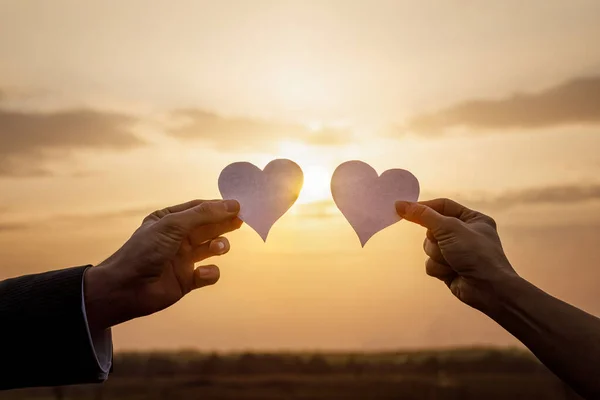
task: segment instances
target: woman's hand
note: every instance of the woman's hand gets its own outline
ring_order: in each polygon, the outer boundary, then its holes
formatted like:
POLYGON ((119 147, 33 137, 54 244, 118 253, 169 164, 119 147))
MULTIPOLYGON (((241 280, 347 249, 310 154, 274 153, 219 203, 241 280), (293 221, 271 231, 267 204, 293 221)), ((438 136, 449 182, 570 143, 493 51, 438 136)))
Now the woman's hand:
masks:
POLYGON ((504 296, 506 287, 519 278, 505 254, 493 219, 485 214, 469 209, 449 199, 438 199, 416 203, 398 202, 396 206, 399 215, 409 221, 415 222, 427 228, 426 236, 423 247, 425 252, 429 257, 426 262, 426 273, 445 282, 455 296, 465 303, 484 312, 489 312, 498 307, 499 297, 504 296))

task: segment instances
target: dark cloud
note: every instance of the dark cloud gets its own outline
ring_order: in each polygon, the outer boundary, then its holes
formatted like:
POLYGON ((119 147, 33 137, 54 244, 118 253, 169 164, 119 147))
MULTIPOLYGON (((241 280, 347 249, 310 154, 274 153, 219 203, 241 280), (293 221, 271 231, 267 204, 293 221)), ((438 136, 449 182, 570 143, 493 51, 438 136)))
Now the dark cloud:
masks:
POLYGON ((39 158, 37 159, 30 157, 7 155, 0 154, 0 178, 4 176, 17 177, 39 177, 52 175, 50 171, 43 166, 43 159, 39 158))
POLYGON ((600 77, 588 77, 575 79, 537 93, 527 94, 516 94, 509 98, 497 100, 474 100, 461 103, 434 113, 419 115, 408 121, 407 129, 422 134, 438 134, 446 128, 461 126, 474 129, 540 128, 570 124, 600 124, 600 77))
POLYGON ((117 219, 139 218, 141 223, 142 219, 155 210, 165 208, 163 207, 137 207, 135 208, 129 208, 85 214, 62 214, 51 217, 49 221, 54 222, 73 223, 77 223, 105 221, 117 219))
POLYGON ((9 232, 26 229, 30 227, 30 225, 25 223, 6 223, 0 222, 0 233, 5 232, 9 232))
MULTIPOLYGON (((128 208, 114 210, 88 213, 89 214, 58 214, 50 216, 41 220, 36 220, 35 224, 26 221, 8 222, 0 222, 0 233, 7 233, 24 230, 33 229, 38 229, 41 227, 49 227, 66 226, 70 227, 94 224, 95 227, 104 222, 113 222, 116 220, 123 220, 138 219, 140 223, 149 214, 154 211, 164 207, 157 207, 148 206, 144 207, 128 208)), ((0 215, 4 209, 0 207, 0 215)))
POLYGON ((312 130, 302 125, 255 118, 241 117, 225 117, 218 114, 197 109, 177 110, 172 115, 181 125, 168 131, 171 136, 184 140, 203 140, 220 149, 231 150, 243 150, 267 146, 276 145, 278 139, 290 139, 299 140, 309 144, 324 146, 330 146, 350 143, 352 139, 352 133, 345 129, 328 127, 312 130))
POLYGON ((0 175, 41 175, 49 173, 44 167, 44 163, 50 156, 75 150, 88 149, 113 150, 126 150, 145 144, 136 136, 130 130, 136 121, 132 117, 117 113, 103 112, 86 109, 71 110, 49 113, 17 111, 0 109, 0 175))

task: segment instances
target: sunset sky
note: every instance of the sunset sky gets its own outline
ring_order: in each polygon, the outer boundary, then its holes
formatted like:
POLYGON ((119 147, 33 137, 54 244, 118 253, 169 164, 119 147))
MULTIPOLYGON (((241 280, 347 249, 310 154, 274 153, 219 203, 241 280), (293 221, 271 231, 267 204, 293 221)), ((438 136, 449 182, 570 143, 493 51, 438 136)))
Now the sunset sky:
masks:
POLYGON ((251 161, 261 168, 276 157, 294 159, 305 171, 305 184, 298 203, 275 225, 266 243, 247 226, 229 236, 232 252, 214 262, 222 268, 219 284, 197 291, 167 311, 114 328, 115 349, 194 348, 205 350, 350 349, 364 350, 483 344, 514 345, 516 341, 486 317, 456 301, 444 285, 424 274, 423 229, 403 221, 375 235, 363 250, 355 234, 332 202, 328 183, 336 165, 353 158, 368 162, 380 173, 389 168, 406 168, 419 179, 423 198, 451 197, 496 218, 505 249, 516 270, 546 291, 600 316, 600 71, 600 2, 595 0, 403 1, 284 1, 0 0, 0 278, 103 261, 128 238, 148 212, 191 199, 220 197, 216 183, 221 170, 232 161, 251 161))

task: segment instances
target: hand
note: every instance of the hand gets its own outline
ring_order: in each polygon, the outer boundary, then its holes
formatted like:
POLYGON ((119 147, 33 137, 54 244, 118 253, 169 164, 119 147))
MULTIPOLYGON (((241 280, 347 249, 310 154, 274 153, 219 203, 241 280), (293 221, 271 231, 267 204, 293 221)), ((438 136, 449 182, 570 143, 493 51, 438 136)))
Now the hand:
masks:
POLYGON ((195 200, 190 202, 156 211, 145 218, 141 226, 118 251, 101 264, 87 270, 84 280, 85 302, 90 330, 102 330, 122 322, 159 311, 173 304, 191 291, 217 282, 220 275, 219 268, 213 265, 201 266, 195 269, 194 264, 213 256, 228 253, 230 246, 228 240, 220 235, 238 229, 242 223, 237 217, 239 210, 239 204, 236 200, 218 201, 195 200))
POLYGON ((396 202, 397 213, 405 219, 419 224, 427 228, 426 237, 424 241, 424 250, 429 257, 426 262, 426 274, 444 281, 454 295, 466 304, 487 313, 496 307, 498 297, 505 284, 518 277, 504 253, 494 220, 488 216, 469 209, 449 199, 438 199, 418 203, 396 202))

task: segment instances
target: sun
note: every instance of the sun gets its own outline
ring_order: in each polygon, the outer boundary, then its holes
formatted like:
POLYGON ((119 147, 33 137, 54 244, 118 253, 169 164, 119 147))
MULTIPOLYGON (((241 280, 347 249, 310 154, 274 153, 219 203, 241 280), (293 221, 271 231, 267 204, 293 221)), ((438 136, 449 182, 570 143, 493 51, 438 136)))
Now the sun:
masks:
POLYGON ((281 143, 278 157, 290 159, 297 163, 302 169, 304 176, 304 183, 297 202, 300 204, 304 204, 326 200, 331 198, 330 187, 330 183, 332 175, 332 170, 326 163, 326 159, 312 146, 296 142, 286 142, 281 143))
POLYGON ((305 166, 301 166, 304 173, 304 184, 299 196, 298 203, 303 204, 325 200, 331 197, 330 188, 331 172, 323 166, 319 165, 309 165, 305 166))

